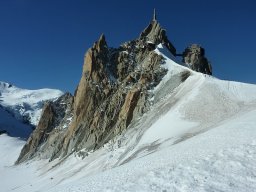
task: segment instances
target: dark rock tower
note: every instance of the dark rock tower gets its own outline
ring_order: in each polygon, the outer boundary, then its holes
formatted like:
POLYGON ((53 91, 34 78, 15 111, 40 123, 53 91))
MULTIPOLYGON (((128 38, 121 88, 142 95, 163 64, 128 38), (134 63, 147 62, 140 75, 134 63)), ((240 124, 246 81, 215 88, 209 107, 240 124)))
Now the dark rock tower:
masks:
POLYGON ((182 55, 183 57, 183 62, 190 68, 195 71, 210 75, 212 75, 212 68, 210 63, 206 57, 205 56, 205 49, 200 46, 201 45, 196 44, 192 44, 192 45, 186 48, 182 55))

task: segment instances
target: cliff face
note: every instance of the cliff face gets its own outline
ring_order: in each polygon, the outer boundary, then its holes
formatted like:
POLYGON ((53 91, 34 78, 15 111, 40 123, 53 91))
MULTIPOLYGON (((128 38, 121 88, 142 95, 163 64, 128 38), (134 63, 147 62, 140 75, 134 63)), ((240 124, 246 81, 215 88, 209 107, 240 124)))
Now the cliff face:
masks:
POLYGON ((154 52, 156 45, 162 43, 168 46, 170 43, 164 33, 157 21, 152 21, 139 38, 135 40, 124 43, 118 48, 109 48, 103 34, 96 43, 89 49, 85 55, 82 76, 74 96, 69 95, 64 99, 49 103, 45 107, 42 117, 38 126, 29 139, 23 149, 17 162, 17 164, 33 157, 48 158, 51 160, 58 157, 62 157, 71 153, 85 148, 89 151, 99 148, 105 143, 124 130, 137 118, 147 111, 150 105, 148 100, 151 96, 149 90, 156 86, 161 80, 166 73, 166 69, 160 68, 163 58, 154 52), (60 116, 57 109, 60 104, 63 108, 64 114, 60 116), (72 120, 65 129, 61 128, 66 121, 72 117, 72 120))
POLYGON ((63 139, 64 135, 66 132, 67 128, 71 121, 73 117, 73 96, 67 92, 58 99, 54 101, 47 102, 44 106, 42 114, 39 123, 27 141, 27 142, 23 148, 17 161, 18 163, 32 158, 36 156, 43 158, 51 158, 56 156, 62 147, 63 139))
MULTIPOLYGON (((122 131, 127 128, 133 119, 143 114, 148 108, 149 103, 147 101, 149 97, 148 91, 152 86, 152 82, 157 86, 166 71, 160 67, 161 57, 152 51, 146 40, 142 38, 123 44, 119 49, 112 49, 108 48, 103 34, 98 41, 94 45, 86 54, 84 64, 82 77, 75 95, 74 108, 75 118, 65 139, 64 146, 65 153, 69 153, 74 148, 79 150, 85 147, 90 150, 100 147, 106 142, 122 131)), ((151 33, 157 32, 152 29, 151 33)))
POLYGON ((176 55, 176 50, 167 37, 165 31, 154 18, 147 28, 143 31, 138 39, 124 43, 118 48, 109 48, 105 38, 102 34, 98 41, 89 49, 85 55, 82 76, 73 98, 70 94, 64 95, 56 101, 49 103, 45 106, 44 111, 38 126, 31 136, 22 150, 17 163, 25 161, 34 157, 52 160, 59 157, 62 158, 74 152, 82 151, 89 151, 97 149, 129 127, 132 122, 149 110, 151 104, 149 99, 153 96, 151 90, 157 86, 167 71, 161 67, 164 58, 154 51, 157 45, 161 43, 174 55, 176 55))

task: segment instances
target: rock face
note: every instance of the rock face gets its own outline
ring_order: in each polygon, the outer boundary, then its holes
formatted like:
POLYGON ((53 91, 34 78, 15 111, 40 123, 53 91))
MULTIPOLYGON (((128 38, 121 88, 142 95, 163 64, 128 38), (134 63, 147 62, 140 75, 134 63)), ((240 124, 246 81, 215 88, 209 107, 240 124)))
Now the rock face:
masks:
POLYGON ((42 115, 38 125, 34 131, 29 138, 27 142, 23 148, 17 161, 17 162, 21 162, 27 159, 30 159, 36 155, 42 158, 50 158, 56 154, 62 146, 61 144, 63 141, 63 136, 66 130, 72 119, 73 115, 73 96, 67 92, 66 94, 62 95, 59 99, 53 102, 51 101, 47 102, 44 106, 42 115))
POLYGON ((79 84, 75 93, 74 98, 70 95, 65 95, 56 101, 47 103, 39 124, 23 148, 17 163, 19 163, 34 157, 53 159, 65 156, 82 149, 89 151, 97 149, 124 130, 137 118, 147 111, 150 105, 149 99, 151 95, 149 91, 158 84, 166 73, 165 69, 160 66, 164 58, 153 51, 158 43, 162 43, 171 48, 173 52, 177 51, 171 45, 159 23, 155 20, 144 30, 138 39, 124 43, 118 48, 109 48, 103 34, 96 43, 89 49, 85 55, 82 76, 79 84), (63 127, 64 123, 72 116, 72 120, 65 129, 63 127))
MULTIPOLYGON (((139 117, 149 110, 151 104, 150 99, 152 96, 152 89, 157 86, 167 71, 160 65, 165 61, 163 57, 154 51, 157 45, 161 43, 175 56, 176 50, 167 37, 165 32, 157 21, 155 16, 147 28, 143 31, 138 39, 124 43, 118 48, 112 48, 108 47, 105 36, 101 35, 99 39, 85 54, 82 76, 73 98, 69 93, 65 95, 58 100, 47 104, 38 126, 31 136, 22 150, 17 163, 25 161, 34 157, 50 159, 62 158, 76 152, 83 150, 84 153, 100 148, 107 142, 126 129, 139 117)), ((182 77, 185 80, 189 74, 182 77)))
POLYGON ((89 151, 99 148, 105 143, 128 127, 132 120, 147 111, 149 106, 148 99, 150 96, 148 92, 153 82, 157 85, 165 74, 165 70, 160 67, 162 57, 158 55, 148 48, 145 40, 140 38, 122 45, 117 49, 108 48, 103 34, 92 48, 86 53, 82 77, 75 94, 74 105, 74 119, 65 137, 63 152, 64 155, 68 154, 74 150, 78 151, 85 148, 89 151))
POLYGON ((196 44, 192 44, 191 46, 187 47, 183 53, 183 62, 188 65, 191 69, 205 74, 212 75, 212 69, 211 65, 205 56, 205 49, 200 46, 196 44))

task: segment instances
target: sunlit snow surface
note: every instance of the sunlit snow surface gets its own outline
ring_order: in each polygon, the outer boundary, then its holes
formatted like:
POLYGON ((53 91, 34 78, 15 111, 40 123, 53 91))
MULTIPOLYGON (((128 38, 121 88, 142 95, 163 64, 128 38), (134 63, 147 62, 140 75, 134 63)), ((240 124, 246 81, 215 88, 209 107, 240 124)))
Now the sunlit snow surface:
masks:
MULTIPOLYGON (((82 159, 75 154, 63 161, 56 160, 50 163, 44 160, 24 163, 18 166, 12 166, 24 142, 4 135, 0 135, 0 154, 6 158, 0 160, 0 191, 6 192, 11 191, 49 191, 53 192, 112 191, 226 191, 256 191, 256 86, 237 82, 222 81, 212 77, 191 71, 191 76, 177 87, 173 88, 170 81, 174 75, 188 69, 175 63, 172 56, 164 55, 165 59, 163 66, 169 70, 167 74, 159 85, 152 92, 156 95, 152 100, 153 104, 151 110, 138 120, 132 124, 128 130, 113 141, 82 159)), ((164 48, 160 45, 156 51, 159 54, 165 54, 164 48)))

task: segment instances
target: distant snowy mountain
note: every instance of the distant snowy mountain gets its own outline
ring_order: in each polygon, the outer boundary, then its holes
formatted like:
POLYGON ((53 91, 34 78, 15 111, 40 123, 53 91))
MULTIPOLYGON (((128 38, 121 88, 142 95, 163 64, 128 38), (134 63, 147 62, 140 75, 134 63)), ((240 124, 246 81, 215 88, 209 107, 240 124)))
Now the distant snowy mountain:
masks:
POLYGON ((41 115, 42 109, 44 102, 49 100, 53 100, 57 98, 63 94, 61 91, 52 89, 46 89, 32 90, 22 89, 8 83, 0 82, 0 111, 1 115, 0 122, 0 130, 5 130, 9 132, 13 136, 17 136, 28 137, 31 132, 31 125, 35 126, 37 125, 41 115))

